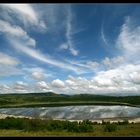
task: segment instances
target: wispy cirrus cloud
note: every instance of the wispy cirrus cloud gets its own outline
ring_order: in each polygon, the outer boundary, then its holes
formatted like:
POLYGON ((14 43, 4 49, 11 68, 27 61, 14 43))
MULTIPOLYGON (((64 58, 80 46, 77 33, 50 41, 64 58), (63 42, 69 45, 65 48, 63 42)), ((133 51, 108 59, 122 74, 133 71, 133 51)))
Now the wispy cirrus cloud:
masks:
POLYGON ((37 13, 31 4, 0 4, 0 8, 1 6, 3 10, 7 12, 5 14, 4 16, 9 17, 6 19, 8 19, 14 23, 16 22, 11 18, 10 17, 11 13, 13 16, 11 17, 16 16, 16 19, 20 20, 20 22, 24 24, 26 27, 35 26, 39 28, 46 29, 46 26, 43 20, 40 19, 40 15, 38 14, 37 13))
POLYGON ((104 34, 103 25, 101 28, 101 37, 106 46, 109 46, 108 42, 104 34))
POLYGON ((4 53, 0 52, 0 77, 7 77, 17 75, 23 75, 23 71, 21 70, 17 67, 21 62, 15 57, 4 53))
POLYGON ((16 58, 14 57, 1 52, 0 53, 0 64, 7 65, 9 65, 14 66, 19 64, 21 62, 16 58))
MULTIPOLYGON (((33 49, 28 46, 31 46, 36 47, 36 40, 29 35, 22 27, 17 24, 10 23, 12 22, 8 20, 7 21, 3 20, 0 20, 0 32, 3 33, 6 37, 6 38, 16 50, 21 52, 29 56, 38 60, 57 67, 61 68, 65 70, 65 69, 73 71, 77 73, 79 72, 77 67, 74 66, 70 64, 63 62, 60 61, 50 57, 49 55, 45 54, 44 54, 40 51, 36 49, 33 49)), ((16 18, 19 10, 19 14, 24 17, 24 18, 28 16, 31 18, 27 19, 27 22, 32 22, 29 20, 33 20, 35 22, 33 22, 36 26, 40 26, 41 25, 36 25, 39 21, 38 17, 35 12, 31 5, 24 4, 18 5, 14 5, 8 4, 10 5, 4 4, 6 5, 1 5, 2 7, 10 9, 15 13, 16 13, 16 18), (21 10, 24 6, 27 11, 21 10)), ((12 11, 8 11, 9 13, 12 11)), ((29 23, 28 24, 31 26, 29 23)), ((22 20, 23 22, 23 19, 22 20)), ((71 44, 71 41, 70 42, 71 44)))
POLYGON ((71 9, 69 7, 68 9, 67 13, 68 11, 66 26, 66 34, 68 46, 69 49, 73 56, 74 54, 74 56, 78 55, 79 51, 78 53, 78 50, 75 49, 74 46, 72 38, 72 22, 73 18, 72 15, 73 17, 71 9))
POLYGON ((66 42, 62 44, 61 44, 59 48, 62 49, 68 49, 73 56, 77 56, 79 53, 79 51, 75 48, 73 38, 73 34, 77 32, 75 30, 74 32, 73 26, 74 25, 72 25, 74 21, 73 20, 73 13, 70 6, 69 6, 66 11, 67 12, 66 21, 66 25, 65 23, 66 29, 66 35, 65 33, 67 41, 68 42, 66 42))
POLYGON ((80 68, 84 70, 83 75, 85 71, 85 73, 95 73, 99 71, 105 70, 114 69, 125 64, 126 62, 125 58, 122 56, 117 56, 115 57, 111 57, 113 58, 106 57, 100 61, 88 60, 79 61, 77 60, 73 61, 75 60, 67 60, 68 62, 74 65, 79 67, 80 68))
POLYGON ((43 62, 53 65, 57 67, 62 68, 65 70, 65 69, 70 70, 71 70, 77 73, 78 72, 80 72, 76 69, 78 68, 67 63, 56 60, 47 55, 47 54, 45 55, 39 51, 28 47, 28 46, 25 45, 20 43, 21 42, 10 40, 9 40, 13 47, 17 50, 21 51, 21 52, 26 54, 31 57, 43 62))
POLYGON ((140 48, 140 26, 138 26, 132 27, 133 23, 131 19, 131 17, 127 17, 125 21, 125 22, 122 27, 116 43, 116 46, 121 50, 122 54, 128 61, 132 61, 134 62, 139 61, 140 55, 139 56, 140 48))
POLYGON ((11 65, 0 65, 0 78, 2 76, 3 77, 7 77, 17 75, 23 75, 24 73, 21 69, 11 65))
POLYGON ((31 46, 35 47, 36 43, 35 39, 31 38, 26 31, 21 28, 20 26, 16 25, 12 25, 8 22, 3 20, 0 20, 0 32, 4 33, 7 37, 7 38, 11 37, 10 38, 12 37, 14 39, 20 39, 18 40, 22 41, 29 46, 31 46))

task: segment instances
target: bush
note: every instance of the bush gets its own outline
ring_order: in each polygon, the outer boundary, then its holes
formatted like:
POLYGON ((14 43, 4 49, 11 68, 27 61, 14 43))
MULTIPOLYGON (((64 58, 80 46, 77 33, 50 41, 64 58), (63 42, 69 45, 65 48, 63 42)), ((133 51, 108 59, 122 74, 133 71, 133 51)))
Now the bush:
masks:
POLYGON ((90 120, 86 119, 88 120, 84 120, 80 123, 92 125, 93 124, 90 120))
POLYGON ((123 124, 129 124, 129 122, 126 118, 123 122, 123 124))
POLYGON ((97 122, 92 122, 93 125, 97 125, 99 123, 97 122))
POLYGON ((126 118, 125 120, 122 121, 124 122, 118 122, 119 125, 124 125, 129 124, 129 122, 126 118))
POLYGON ((117 130, 117 125, 113 124, 106 124, 104 128, 104 131, 107 132, 112 132, 117 130))
POLYGON ((92 125, 86 124, 87 125, 81 124, 83 125, 79 125, 78 132, 89 132, 93 131, 93 129, 92 125))
POLYGON ((106 121, 102 120, 102 125, 110 124, 110 121, 106 121))

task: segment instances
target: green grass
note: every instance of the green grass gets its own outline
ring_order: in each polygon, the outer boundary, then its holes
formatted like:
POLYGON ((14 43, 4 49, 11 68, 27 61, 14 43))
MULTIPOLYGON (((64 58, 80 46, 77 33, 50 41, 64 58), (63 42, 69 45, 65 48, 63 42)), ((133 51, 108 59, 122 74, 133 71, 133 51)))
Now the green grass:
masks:
POLYGON ((103 125, 94 125, 94 131, 92 132, 79 132, 81 133, 75 132, 58 131, 36 131, 38 132, 30 131, 16 130, 12 129, 14 130, 9 129, 11 130, 1 129, 0 132, 0 136, 140 136, 140 124, 131 124, 127 125, 120 125, 122 126, 118 125, 117 128, 117 130, 113 132, 105 132, 104 129, 103 125))
POLYGON ((95 124, 91 122, 88 120, 84 120, 84 121, 80 123, 76 122, 61 121, 55 120, 51 120, 29 119, 21 118, 15 119, 17 118, 11 118, 7 117, 6 119, 0 119, 0 136, 140 136, 140 123, 134 124, 127 124, 125 120, 125 122, 120 124, 118 123, 111 124, 107 122, 104 122, 104 124, 95 124))

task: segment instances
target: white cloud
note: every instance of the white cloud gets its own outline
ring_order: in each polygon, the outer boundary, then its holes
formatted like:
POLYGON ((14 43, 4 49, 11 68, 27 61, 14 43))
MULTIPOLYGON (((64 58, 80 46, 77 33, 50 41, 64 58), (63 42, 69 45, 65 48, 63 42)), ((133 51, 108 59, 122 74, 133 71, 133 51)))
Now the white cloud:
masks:
MULTIPOLYGON (((41 28, 46 29, 46 26, 43 20, 40 20, 40 15, 39 15, 37 11, 36 13, 36 9, 34 9, 32 5, 28 4, 2 4, 0 5, 6 12, 7 10, 8 15, 16 15, 16 18, 20 20, 25 26, 30 26, 30 27, 34 25, 37 27, 41 28)), ((13 22, 15 21, 13 20, 12 20, 13 22)))
POLYGON ((70 51, 72 55, 77 56, 79 52, 79 51, 75 49, 73 42, 72 34, 73 32, 72 27, 73 29, 72 24, 73 17, 72 12, 70 7, 68 7, 67 12, 66 27, 66 32, 67 44, 65 44, 65 47, 63 46, 65 49, 70 49, 68 50, 70 51), (67 45, 67 48, 66 47, 67 45))
POLYGON ((70 46, 69 45, 69 49, 72 55, 77 56, 79 52, 78 50, 77 50, 73 47, 72 46, 70 42, 68 43, 70 46))
POLYGON ((125 63, 126 62, 123 56, 119 56, 111 58, 105 57, 104 61, 103 59, 101 63, 106 67, 109 69, 111 68, 115 68, 125 63))
POLYGON ((32 77, 37 80, 43 80, 45 77, 45 73, 44 72, 39 70, 40 71, 37 70, 32 72, 32 77))
POLYGON ((11 89, 8 85, 4 84, 2 85, 0 85, 0 90, 1 92, 0 93, 8 93, 11 89))
POLYGON ((46 55, 45 55, 38 51, 34 49, 27 47, 19 42, 11 40, 10 41, 12 45, 15 49, 20 51, 34 58, 43 62, 48 63, 55 66, 65 69, 71 70, 75 72, 78 72, 77 67, 70 65, 70 64, 58 61, 46 55))
POLYGON ((46 20, 47 24, 46 22, 48 29, 47 27, 47 31, 55 33, 60 31, 63 27, 63 22, 65 14, 65 9, 63 5, 53 4, 47 4, 43 5, 38 5, 38 11, 39 13, 42 18, 42 19, 46 20))
POLYGON ((127 65, 124 67, 125 66, 118 67, 118 68, 106 71, 99 72, 94 78, 93 76, 92 83, 93 81, 96 86, 101 87, 100 89, 102 89, 102 87, 107 87, 106 90, 109 89, 109 91, 115 92, 113 91, 115 90, 111 90, 111 88, 113 89, 117 89, 117 92, 120 93, 122 92, 120 91, 132 92, 136 92, 132 90, 129 89, 133 89, 134 86, 135 88, 135 89, 140 90, 140 85, 139 87, 135 87, 136 86, 134 82, 130 79, 134 76, 131 75, 133 75, 133 71, 139 71, 140 69, 140 65, 127 65), (131 78, 129 77, 132 76, 131 78))
POLYGON ((92 70, 97 68, 101 65, 97 62, 95 61, 87 61, 85 66, 88 68, 92 69, 92 70))
POLYGON ((7 36, 8 41, 10 41, 10 42, 15 49, 20 51, 34 58, 39 60, 56 66, 61 68, 68 69, 73 71, 78 72, 77 68, 69 64, 58 61, 49 57, 34 49, 32 49, 26 46, 31 46, 29 45, 35 46, 35 40, 29 37, 25 31, 21 28, 17 26, 11 26, 8 22, 0 21, 0 25, 5 25, 4 27, 0 26, 0 31, 7 35, 8 33, 8 36, 11 35, 9 39, 7 36), (12 36, 20 37, 21 38, 19 40, 15 38, 12 38, 12 36), (24 39, 24 41, 20 40, 23 39, 24 39))
POLYGON ((13 66, 9 65, 4 65, 0 64, 0 76, 5 76, 5 77, 17 75, 23 75, 24 74, 22 70, 13 66))
POLYGON ((0 21, 0 32, 4 33, 5 34, 9 37, 10 35, 10 37, 14 37, 14 40, 16 36, 16 39, 20 39, 20 40, 24 41, 24 43, 30 46, 35 46, 36 45, 36 41, 27 34, 27 32, 26 32, 20 27, 16 25, 12 25, 8 22, 1 20, 0 21))
POLYGON ((101 67, 100 63, 99 63, 95 61, 87 60, 82 60, 84 61, 80 60, 81 61, 73 60, 67 60, 65 61, 75 66, 79 69, 79 74, 92 73, 97 71, 99 67, 100 68, 101 67))
POLYGON ((58 47, 61 49, 68 49, 68 45, 65 43, 62 44, 58 47))
POLYGON ((64 82, 58 79, 54 80, 53 80, 51 84, 52 84, 53 87, 60 88, 64 88, 65 85, 64 82))
POLYGON ((130 74, 130 76, 133 82, 137 84, 140 84, 140 71, 136 71, 138 72, 134 72, 130 74))
POLYGON ((131 17, 128 17, 122 27, 116 43, 116 46, 119 47, 124 56, 130 61, 135 61, 139 60, 140 56, 139 54, 140 50, 140 26, 135 27, 131 27, 132 22, 130 18, 131 17))
POLYGON ((1 52, 0 53, 0 76, 7 77, 17 75, 23 75, 24 74, 22 70, 17 67, 20 62, 17 58, 14 57, 1 52))
MULTIPOLYGON (((118 67, 118 68, 113 69, 104 71, 100 71, 96 73, 97 74, 90 79, 87 79, 83 77, 76 77, 69 75, 67 79, 65 80, 55 79, 52 81, 51 81, 48 83, 44 81, 40 81, 36 83, 31 85, 31 84, 27 86, 26 84, 21 81, 16 82, 16 83, 13 88, 7 89, 5 87, 5 91, 7 91, 11 89, 18 92, 23 90, 25 93, 25 90, 29 92, 34 92, 53 91, 57 93, 74 94, 86 93, 93 94, 101 94, 116 95, 120 95, 124 96, 129 95, 139 95, 140 89, 140 79, 139 75, 140 71, 140 65, 126 64, 128 65, 118 67)), ((10 87, 9 85, 6 86, 10 87)))
POLYGON ((18 81, 9 88, 11 88, 11 92, 9 89, 9 92, 14 93, 24 93, 28 91, 28 84, 23 82, 24 81, 18 81))
POLYGON ((25 76, 24 74, 24 80, 32 82, 36 82, 34 80, 40 81, 48 79, 48 77, 55 77, 55 76, 54 72, 47 70, 41 67, 39 67, 36 65, 30 65, 26 66, 23 66, 22 69, 26 74, 25 76))
POLYGON ((40 81, 36 83, 29 83, 29 84, 22 81, 18 81, 12 84, 6 85, 7 84, 0 85, 0 89, 1 91, 0 93, 31 93, 36 92, 34 93, 40 92, 44 92, 53 91, 50 89, 49 88, 48 84, 44 81, 40 81))
POLYGON ((76 93, 76 94, 83 93, 90 93, 88 92, 90 81, 90 80, 85 79, 87 78, 79 77, 74 77, 70 75, 69 75, 67 80, 63 81, 65 82, 65 89, 68 89, 64 92, 71 94, 76 93))
POLYGON ((25 87, 27 86, 27 83, 25 83, 22 81, 17 81, 15 85, 25 87))
MULTIPOLYGON (((44 62, 47 63, 48 63, 61 68, 71 70, 76 72, 79 73, 79 69, 77 67, 73 66, 70 64, 63 62, 61 62, 52 58, 47 55, 42 54, 42 53, 37 50, 26 47, 29 46, 34 46, 35 48, 36 42, 36 41, 28 35, 26 31, 24 31, 21 27, 17 25, 13 25, 10 23, 6 21, 0 20, 0 26, 1 24, 0 32, 4 33, 7 36, 7 40, 10 41, 10 42, 14 48, 34 58, 44 62)), ((8 5, 4 4, 6 5, 0 5, 5 7, 5 6, 10 8, 10 9, 14 10, 15 13, 16 9, 18 11, 24 15, 28 14, 22 10, 18 10, 23 6, 25 6, 27 10, 28 12, 29 10, 29 16, 33 19, 35 20, 36 19, 34 13, 33 15, 33 10, 29 9, 31 8, 31 6, 24 4, 26 5, 19 5, 19 8, 18 5, 8 5)), ((72 48, 70 48, 71 50, 74 54, 76 53, 74 49, 72 48)), ((69 33, 68 33, 69 35, 71 34, 69 33)), ((43 26, 43 23, 42 24, 43 26)), ((71 44, 71 41, 70 42, 71 44)))
POLYGON ((101 37, 102 39, 106 45, 107 46, 109 46, 108 42, 104 34, 103 27, 101 29, 101 37))
POLYGON ((8 55, 4 53, 0 52, 0 64, 7 65, 13 65, 11 66, 18 65, 20 63, 18 59, 14 57, 8 55))
POLYGON ((30 20, 31 22, 31 19, 33 23, 33 21, 37 22, 37 17, 35 12, 32 7, 28 4, 2 4, 2 6, 5 6, 11 9, 12 10, 14 10, 16 12, 27 16, 28 20, 30 20))
POLYGON ((75 84, 75 82, 71 80, 70 81, 69 79, 65 81, 68 86, 74 86, 75 84))
POLYGON ((45 81, 41 81, 36 84, 39 89, 47 89, 48 91, 49 87, 48 85, 45 81))
POLYGON ((97 72, 103 70, 107 70, 119 67, 120 66, 125 64, 126 62, 125 58, 122 56, 116 56, 118 57, 114 57, 110 58, 106 57, 104 59, 99 62, 91 60, 77 61, 78 60, 73 61, 75 60, 68 60, 66 61, 74 65, 80 67, 78 68, 82 69, 83 73, 97 72))
POLYGON ((71 9, 70 8, 69 6, 67 10, 66 9, 67 12, 66 23, 65 27, 66 25, 66 36, 67 42, 63 43, 59 46, 60 51, 61 50, 66 49, 64 50, 68 49, 73 56, 77 56, 79 52, 77 49, 75 49, 73 41, 73 39, 72 35, 74 31, 73 32, 72 22, 73 18, 71 9))
POLYGON ((96 75, 91 78, 93 79, 89 79, 89 80, 83 77, 74 77, 70 75, 67 80, 63 81, 62 81, 58 79, 52 81, 52 83, 55 83, 55 86, 53 86, 51 88, 55 91, 59 93, 73 94, 73 93, 77 94, 81 93, 98 94, 118 95, 124 96, 129 95, 138 95, 140 90, 140 83, 139 85, 140 79, 138 75, 138 74, 140 71, 140 65, 135 65, 129 64, 127 65, 118 67, 118 68, 113 69, 104 71, 100 71, 96 73, 96 75), (55 87, 56 86, 61 87, 59 90, 55 90, 55 87), (60 82, 61 83, 63 84, 61 86, 60 82), (60 85, 58 86, 58 82, 60 85))

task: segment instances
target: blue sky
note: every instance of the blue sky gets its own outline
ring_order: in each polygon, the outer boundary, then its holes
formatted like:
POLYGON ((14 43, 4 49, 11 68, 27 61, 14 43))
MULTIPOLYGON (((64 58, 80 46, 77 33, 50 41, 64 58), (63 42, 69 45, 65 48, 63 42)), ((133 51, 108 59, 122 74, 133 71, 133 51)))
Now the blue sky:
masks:
POLYGON ((57 93, 72 94, 86 93, 95 94, 122 95, 122 96, 129 95, 139 95, 140 87, 140 66, 139 62, 140 40, 140 4, 105 4, 0 4, 0 85, 1 93, 11 93, 15 92, 20 93, 53 91, 57 93))

